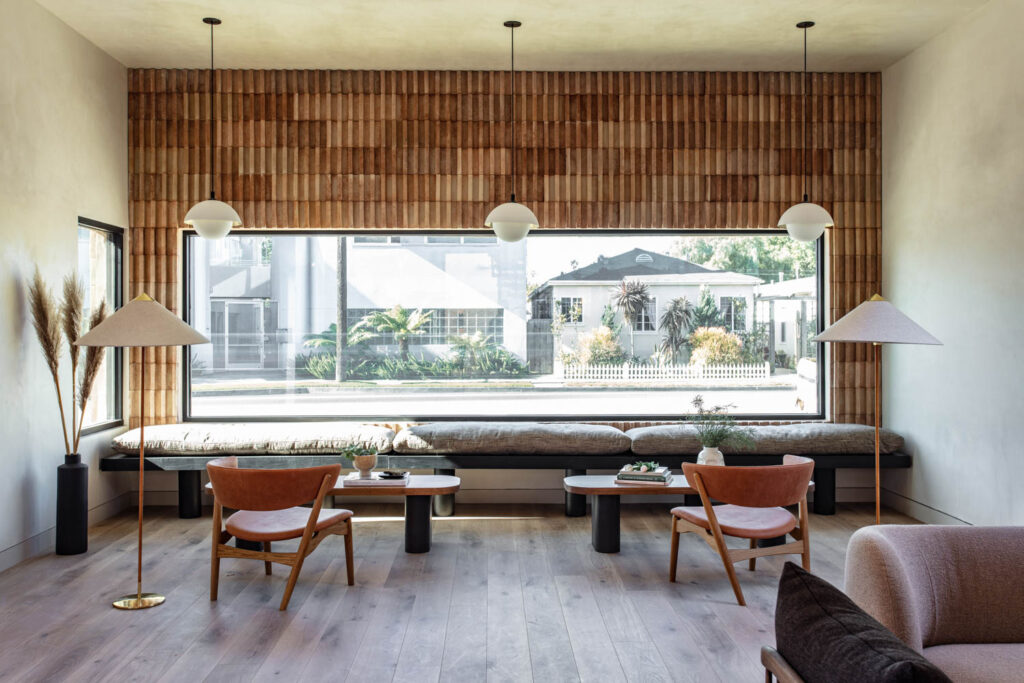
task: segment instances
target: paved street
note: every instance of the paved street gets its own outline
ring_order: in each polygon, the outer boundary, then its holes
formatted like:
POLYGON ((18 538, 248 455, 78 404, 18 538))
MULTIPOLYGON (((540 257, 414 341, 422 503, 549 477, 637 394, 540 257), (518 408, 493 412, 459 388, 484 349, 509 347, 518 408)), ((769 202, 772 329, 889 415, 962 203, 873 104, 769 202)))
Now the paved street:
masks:
POLYGON ((703 394, 707 403, 713 405, 733 403, 737 413, 783 413, 814 412, 814 405, 806 404, 802 412, 797 405, 796 388, 764 390, 689 390, 667 391, 622 390, 618 391, 571 390, 549 391, 534 390, 448 391, 443 390, 406 392, 357 391, 288 395, 193 396, 192 413, 195 417, 214 416, 220 417, 265 415, 286 416, 336 416, 397 419, 426 416, 441 417, 480 415, 497 417, 521 415, 570 415, 594 418, 605 416, 636 416, 640 418, 657 415, 675 415, 689 412, 691 399, 698 393, 703 394))

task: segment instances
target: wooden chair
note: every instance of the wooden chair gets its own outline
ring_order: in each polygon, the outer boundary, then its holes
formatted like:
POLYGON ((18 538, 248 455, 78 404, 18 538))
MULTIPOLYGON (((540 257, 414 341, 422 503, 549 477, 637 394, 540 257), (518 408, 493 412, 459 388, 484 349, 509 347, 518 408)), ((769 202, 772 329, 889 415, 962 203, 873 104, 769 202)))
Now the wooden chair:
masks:
POLYGON ((238 468, 235 456, 210 461, 207 466, 214 497, 210 599, 217 601, 220 559, 227 557, 264 560, 266 574, 271 575, 274 561, 292 567, 279 610, 286 609, 304 560, 327 535, 344 535, 348 585, 354 584, 351 511, 338 509, 324 510, 322 506, 325 495, 333 486, 340 472, 340 464, 294 469, 252 469, 238 468), (272 552, 272 542, 301 538, 296 552, 272 552), (238 548, 226 544, 233 538, 264 544, 262 551, 238 548), (224 506, 238 510, 228 517, 222 528, 222 515, 224 506), (299 507, 312 500, 312 508, 299 507))
POLYGON ((699 491, 702 507, 677 507, 672 510, 673 519, 671 539, 670 581, 675 582, 676 578, 679 538, 682 533, 696 533, 720 555, 739 605, 746 604, 733 567, 736 562, 748 559, 750 571, 755 570, 756 557, 785 554, 801 554, 804 569, 810 570, 810 551, 807 509, 807 493, 814 467, 814 460, 786 454, 782 465, 753 467, 729 467, 683 463, 683 470, 688 482, 699 491), (758 549, 756 541, 784 536, 788 533, 797 541, 758 549), (726 546, 724 536, 750 539, 749 549, 731 549, 726 546), (799 520, 783 506, 798 504, 799 520), (721 501, 725 505, 713 506, 711 500, 721 501))

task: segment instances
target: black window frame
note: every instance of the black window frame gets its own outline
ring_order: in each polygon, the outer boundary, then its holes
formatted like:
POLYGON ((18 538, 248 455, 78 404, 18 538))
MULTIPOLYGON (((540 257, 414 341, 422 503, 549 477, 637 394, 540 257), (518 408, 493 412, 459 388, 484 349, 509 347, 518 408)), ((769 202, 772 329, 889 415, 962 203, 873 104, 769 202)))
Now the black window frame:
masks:
MULTIPOLYGON (((115 248, 114 299, 114 310, 118 309, 124 305, 124 272, 123 268, 124 252, 123 244, 125 232, 124 228, 78 215, 77 227, 83 227, 108 234, 115 248)), ((86 436, 107 430, 124 426, 124 351, 117 347, 113 355, 114 361, 114 385, 115 395, 113 400, 114 404, 115 414, 113 418, 85 427, 81 431, 81 436, 86 436)))
MULTIPOLYGON (((637 229, 546 229, 534 232, 533 236, 641 236, 716 237, 766 237, 788 235, 784 229, 721 229, 717 230, 637 229)), ((387 236, 464 236, 478 237, 494 235, 490 230, 453 230, 399 229, 385 230, 256 228, 231 231, 235 235, 330 236, 348 237, 380 235, 387 236)), ((488 422, 500 419, 493 416, 469 415, 377 415, 371 416, 319 415, 297 416, 247 416, 249 422, 294 422, 347 421, 363 423, 372 422, 440 422, 471 421, 488 422)), ((819 369, 816 391, 818 410, 814 413, 738 413, 732 416, 739 421, 766 420, 785 422, 798 421, 806 422, 826 420, 827 381, 831 374, 819 369)), ((213 416, 192 416, 191 411, 191 368, 186 347, 182 347, 180 413, 182 422, 215 423, 229 420, 238 421, 237 417, 213 416)), ((501 415, 500 421, 535 422, 637 421, 635 413, 598 416, 547 414, 501 415)), ((816 300, 816 335, 824 331, 826 280, 825 234, 815 240, 816 300)), ((191 256, 188 238, 197 234, 193 229, 182 230, 182 297, 184 322, 191 324, 192 296, 189 286, 189 273, 191 269, 191 256)), ((679 414, 643 415, 643 421, 677 421, 686 417, 679 414)), ((824 342, 817 342, 817 359, 821 365, 827 358, 824 342)))

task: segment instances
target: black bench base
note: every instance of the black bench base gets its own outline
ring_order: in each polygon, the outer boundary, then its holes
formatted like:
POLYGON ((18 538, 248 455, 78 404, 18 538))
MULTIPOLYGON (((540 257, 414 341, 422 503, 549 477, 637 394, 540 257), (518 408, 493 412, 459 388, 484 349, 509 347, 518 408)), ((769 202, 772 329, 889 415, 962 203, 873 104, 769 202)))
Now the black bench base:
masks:
MULTIPOLYGON (((437 474, 455 475, 455 469, 562 469, 566 476, 583 475, 589 470, 615 470, 638 457, 630 453, 594 456, 538 455, 409 455, 392 453, 378 457, 378 466, 384 468, 433 470, 437 474)), ((207 462, 219 456, 146 456, 146 469, 177 471, 179 516, 183 518, 200 517, 202 508, 201 474, 207 462)), ((824 454, 808 456, 816 461, 814 474, 815 488, 812 509, 815 514, 827 515, 836 514, 836 468, 874 468, 874 454, 824 454)), ((338 463, 351 468, 350 461, 340 456, 323 455, 307 456, 251 456, 238 456, 258 466, 277 467, 302 467, 338 463)), ((100 459, 101 471, 138 471, 137 456, 120 454, 100 459)), ((747 466, 779 464, 782 455, 729 454, 728 465, 747 466)), ((586 514, 586 496, 565 493, 565 512, 567 516, 582 516, 586 514)), ((454 494, 434 497, 433 512, 434 516, 451 516, 454 512, 454 494)), ((881 456, 881 468, 906 468, 911 466, 912 458, 900 452, 881 456)), ((696 461, 696 455, 661 456, 657 459, 677 469, 679 461, 696 461)), ((698 500, 686 504, 700 504, 698 500)))

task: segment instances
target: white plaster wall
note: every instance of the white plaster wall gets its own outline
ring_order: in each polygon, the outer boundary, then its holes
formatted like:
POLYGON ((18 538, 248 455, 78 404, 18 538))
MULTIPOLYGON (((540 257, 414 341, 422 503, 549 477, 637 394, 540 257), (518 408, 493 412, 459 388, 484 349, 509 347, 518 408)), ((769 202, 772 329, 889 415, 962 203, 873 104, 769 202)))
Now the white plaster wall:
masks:
POLYGON ((1024 43, 1019 35, 1024 23, 1024 1, 994 0, 883 72, 883 295, 945 343, 942 347, 885 347, 884 412, 886 425, 906 435, 915 463, 910 472, 886 472, 884 480, 888 503, 902 506, 928 521, 963 521, 975 524, 1024 524, 1024 419, 1024 364, 1019 347, 1024 339, 1024 266, 1024 43))
MULTIPOLYGON (((127 70, 32 0, 0 0, 0 384, 3 396, 0 425, 0 569, 52 547, 56 488, 56 468, 64 459, 54 389, 33 332, 27 304, 27 288, 36 263, 53 286, 76 266, 78 215, 127 227, 127 70)), ((109 432, 84 439, 80 449, 90 468, 90 505, 100 513, 116 504, 122 490, 119 479, 98 473, 95 461, 110 438, 109 432)), ((70 394, 70 371, 66 369, 64 394, 70 394)))

